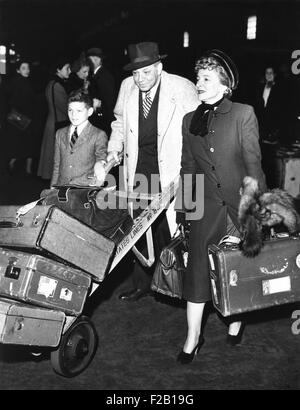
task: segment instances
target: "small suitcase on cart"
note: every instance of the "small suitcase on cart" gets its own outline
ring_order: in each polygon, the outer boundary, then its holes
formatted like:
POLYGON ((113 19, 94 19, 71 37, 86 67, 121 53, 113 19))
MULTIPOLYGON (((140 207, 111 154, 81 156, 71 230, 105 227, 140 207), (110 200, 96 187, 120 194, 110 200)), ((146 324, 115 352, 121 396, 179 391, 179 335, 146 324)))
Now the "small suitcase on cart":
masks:
POLYGON ((242 255, 237 245, 232 244, 210 245, 208 250, 213 304, 216 308, 223 316, 227 316, 244 312, 249 311, 257 310, 277 305, 294 302, 300 300, 300 236, 297 237, 288 237, 272 239, 265 242, 264 246, 260 254, 253 258, 248 258, 242 255))
POLYGON ((46 206, 38 205, 19 218, 16 218, 16 212, 21 207, 15 206, 0 206, 0 242, 1 246, 17 248, 37 249, 48 252, 77 267, 91 274, 96 282, 102 282, 114 253, 115 243, 81 222, 67 214, 61 210, 53 206, 46 206))
POLYGON ((65 315, 63 312, 46 309, 28 305, 12 300, 1 298, 0 301, 0 342, 4 344, 13 344, 20 345, 56 347, 59 344, 65 320, 65 315))
POLYGON ((81 314, 91 283, 91 278, 89 274, 74 268, 39 255, 34 255, 16 250, 0 248, 0 295, 7 297, 34 304, 51 309, 61 310, 67 314, 77 316, 81 314))

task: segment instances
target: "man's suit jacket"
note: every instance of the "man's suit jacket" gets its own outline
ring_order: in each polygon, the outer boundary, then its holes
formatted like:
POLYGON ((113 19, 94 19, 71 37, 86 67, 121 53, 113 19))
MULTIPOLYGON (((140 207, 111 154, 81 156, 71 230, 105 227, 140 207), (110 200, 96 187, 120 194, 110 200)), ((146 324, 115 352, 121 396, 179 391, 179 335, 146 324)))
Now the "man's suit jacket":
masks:
MULTIPOLYGON (((182 119, 186 113, 195 110, 199 103, 196 89, 194 84, 186 79, 163 71, 161 77, 160 92, 159 96, 157 125, 158 127, 157 143, 158 149, 158 163, 162 189, 166 186, 179 175, 180 169, 182 142, 182 119)), ((139 138, 138 133, 139 128, 138 124, 139 112, 139 90, 133 81, 133 77, 129 77, 122 82, 118 98, 114 112, 116 119, 112 124, 112 132, 108 146, 108 151, 116 150, 120 152, 124 149, 124 166, 125 188, 132 192, 138 157, 138 142, 139 138)))
POLYGON ((93 176, 93 168, 96 161, 106 160, 107 152, 107 136, 105 132, 88 123, 79 136, 73 148, 70 148, 70 131, 71 127, 66 127, 58 130, 56 133, 53 174, 51 182, 51 186, 56 185, 76 184, 83 185, 88 185, 90 181, 87 177, 91 173, 93 176))
POLYGON ((283 95, 283 89, 277 82, 271 87, 270 92, 266 106, 264 106, 263 91, 264 93, 265 84, 260 86, 256 97, 255 109, 259 124, 260 134, 261 139, 268 139, 272 140, 272 137, 275 137, 275 133, 279 134, 279 132, 283 125, 283 119, 285 110, 283 101, 285 101, 283 95))

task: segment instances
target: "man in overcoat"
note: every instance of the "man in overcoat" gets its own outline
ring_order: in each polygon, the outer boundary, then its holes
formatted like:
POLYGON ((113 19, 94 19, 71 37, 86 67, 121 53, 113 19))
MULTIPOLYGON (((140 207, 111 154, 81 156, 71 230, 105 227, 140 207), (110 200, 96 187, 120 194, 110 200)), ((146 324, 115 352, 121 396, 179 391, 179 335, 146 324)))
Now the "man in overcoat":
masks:
MULTIPOLYGON (((198 106, 198 100, 195 85, 187 79, 176 75, 170 74, 163 70, 162 60, 167 55, 160 55, 157 44, 152 41, 129 45, 128 54, 131 62, 123 68, 128 71, 132 71, 132 75, 122 82, 114 112, 116 119, 112 124, 112 132, 108 146, 108 161, 111 157, 115 157, 124 150, 124 182, 127 192, 133 192, 138 174, 144 175, 149 183, 148 194, 157 193, 156 188, 150 185, 151 176, 156 175, 159 179, 159 191, 165 188, 179 176, 182 144, 182 120, 184 115, 198 106)), ((171 205, 167 212, 167 220, 164 212, 152 226, 156 259, 163 246, 167 245, 176 225, 176 216, 173 208, 171 205)), ((119 299, 130 301, 136 300, 150 293, 151 270, 143 268, 137 260, 134 265, 133 278, 133 288, 121 295, 119 299)), ((139 243, 138 248, 145 254, 145 244, 139 243)))

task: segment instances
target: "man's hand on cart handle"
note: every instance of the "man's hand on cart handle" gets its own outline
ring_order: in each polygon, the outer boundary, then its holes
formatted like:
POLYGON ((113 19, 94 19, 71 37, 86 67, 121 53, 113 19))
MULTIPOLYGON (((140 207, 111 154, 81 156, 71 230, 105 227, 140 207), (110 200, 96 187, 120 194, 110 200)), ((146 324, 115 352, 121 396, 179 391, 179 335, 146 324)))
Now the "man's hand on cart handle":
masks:
POLYGON ((118 154, 116 159, 115 156, 114 156, 109 159, 108 156, 106 161, 102 160, 101 161, 97 161, 94 166, 94 175, 87 178, 92 179, 92 180, 89 186, 94 186, 101 187, 104 183, 106 176, 111 169, 113 167, 121 162, 122 156, 118 154))
POLYGON ((122 155, 117 151, 110 151, 107 156, 107 160, 108 164, 111 160, 114 160, 115 164, 113 166, 119 165, 121 161, 122 157, 122 155))

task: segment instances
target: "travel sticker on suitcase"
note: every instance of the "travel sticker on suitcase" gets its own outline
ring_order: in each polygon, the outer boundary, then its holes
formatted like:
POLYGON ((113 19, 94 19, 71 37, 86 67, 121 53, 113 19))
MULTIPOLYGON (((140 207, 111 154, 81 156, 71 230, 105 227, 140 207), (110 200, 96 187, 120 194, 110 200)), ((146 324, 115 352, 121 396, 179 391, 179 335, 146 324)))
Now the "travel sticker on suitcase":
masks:
POLYGON ((76 316, 81 314, 91 283, 91 277, 86 273, 74 268, 42 256, 10 249, 0 248, 0 295, 19 300, 24 301, 48 308, 60 310, 70 315, 76 316))

